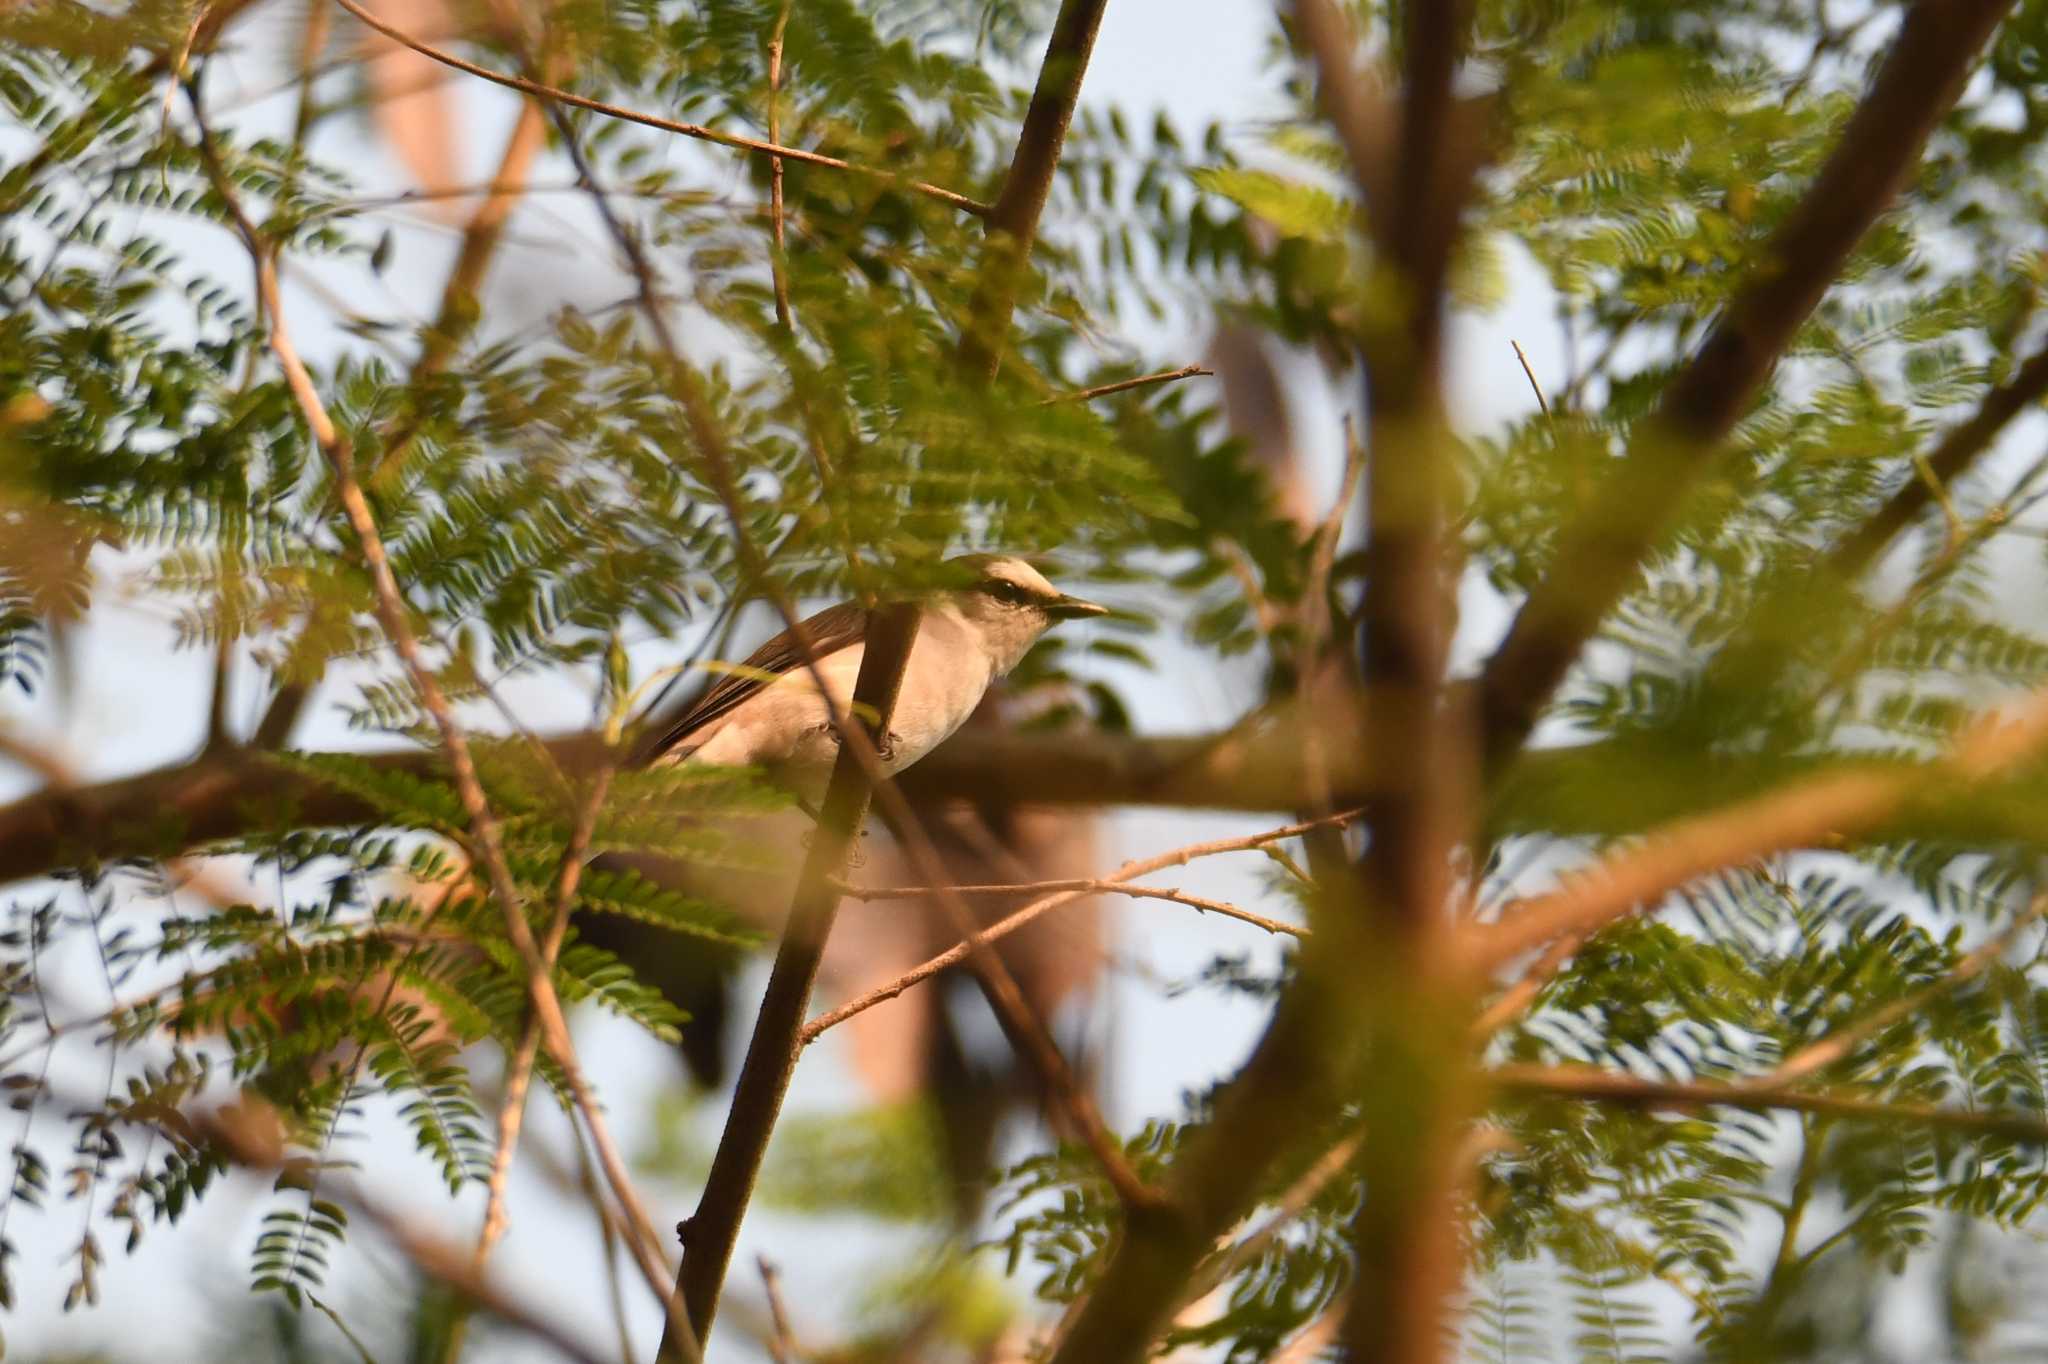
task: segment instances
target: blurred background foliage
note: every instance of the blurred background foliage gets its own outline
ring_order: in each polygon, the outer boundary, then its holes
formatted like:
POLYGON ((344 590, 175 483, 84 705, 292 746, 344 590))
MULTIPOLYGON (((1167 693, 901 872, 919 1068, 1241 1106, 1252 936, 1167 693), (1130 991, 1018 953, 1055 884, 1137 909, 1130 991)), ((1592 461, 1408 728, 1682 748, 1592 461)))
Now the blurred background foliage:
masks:
MULTIPOLYGON (((1053 7, 1041 0, 682 0, 377 6, 382 18, 475 60, 635 110, 764 135, 879 173, 786 164, 786 252, 772 244, 768 162, 572 108, 546 115, 385 69, 393 50, 323 3, 43 2, 0 9, 0 678, 21 712, 78 690, 77 638, 115 602, 138 602, 219 667, 206 754, 247 746, 376 812, 343 828, 274 805, 196 850, 168 810, 152 858, 104 857, 88 820, 6 903, 0 1078, 20 1116, 0 1233, 0 1302, 27 1257, 64 1263, 67 1311, 96 1304, 100 1265, 236 1181, 183 1109, 246 1089, 275 1106, 296 1159, 234 1230, 257 1297, 230 1296, 192 1357, 444 1359, 456 1308, 395 1270, 375 1295, 327 1289, 354 1230, 322 1181, 409 1142, 458 1195, 488 1175, 501 1070, 524 1025, 523 977, 461 849, 466 819, 448 782, 302 743, 308 691, 374 748, 435 738, 374 620, 360 550, 275 364, 211 159, 278 254, 301 344, 364 477, 417 633, 471 723, 520 889, 544 905, 574 821, 566 777, 499 692, 535 678, 574 698, 564 729, 627 716, 684 657, 729 657, 765 602, 917 587, 961 549, 1049 551, 1062 583, 1099 587, 1120 609, 1094 636, 1050 639, 1016 679, 1024 729, 1128 729, 1134 692, 1171 684, 1147 665, 1248 670, 1275 709, 1344 652, 1364 561, 1346 538, 1315 603, 1319 462, 1342 446, 1360 330, 1382 306, 1356 197, 1283 13, 1265 56, 1286 98, 1268 120, 1195 129, 1149 111, 1091 103, 1073 125, 998 380, 966 382, 953 355, 983 273, 981 222, 909 183, 995 198, 1053 7), (451 281, 438 305, 382 284, 420 215, 488 258, 489 160, 502 154, 532 212, 510 230, 551 239, 565 277, 451 281), (1221 374, 1085 402, 1047 400, 1205 356, 1150 353, 1131 333, 1201 338, 1221 374), (372 137, 414 180, 396 192, 336 150, 372 137), (700 375, 719 447, 671 399, 685 363, 700 375), (512 115, 536 120, 523 164, 494 139, 512 115), (742 515, 719 509, 729 460, 742 515)), ((1977 707, 2045 679, 2039 382, 2002 433, 1845 578, 1820 568, 1993 395, 2028 382, 2048 261, 2039 140, 2048 4, 2025 0, 1890 213, 1870 232, 1543 721, 1541 750, 1488 791, 1468 876, 1488 914, 1653 825, 1843 754, 1923 760, 1977 707)), ((1457 424, 1458 672, 1469 675, 1588 497, 1805 191, 1896 27, 1898 4, 1841 0, 1480 0, 1462 83, 1484 155, 1451 293, 1476 326, 1520 290, 1554 307, 1563 346, 1512 421, 1457 424)), ((1841 1117, 1663 1109, 1505 1096, 1482 1122, 1458 1352, 1498 1360, 1821 1359, 2038 1354, 2042 1146, 1841 1117)), ((1872 1099, 2048 1115, 2037 769, 1858 844, 1731 868, 1588 945, 1488 1047, 1490 1061, 1583 1062, 1661 1078, 1741 1079, 1896 1004, 1823 1078, 1872 1099)), ((864 1284, 864 1307, 814 1358, 1013 1358, 1089 1288, 1120 1215, 1094 1164, 1047 1134, 1022 1087, 949 1035, 919 1046, 915 1084, 875 1084, 872 1109, 788 1124, 762 1196, 829 1229, 868 1219, 921 1229, 921 1249, 864 1284)), ((719 1106, 726 983, 776 927, 734 884, 788 865, 783 797, 746 773, 626 772, 606 800, 593 851, 682 857, 707 875, 680 889, 618 865, 588 875, 555 980, 564 1000, 682 1043, 701 1084, 650 1120, 644 1169, 687 1182, 705 1167, 691 1116, 719 1106)), ((1301 1358, 1350 1277, 1356 1124, 1339 1122, 1274 1171, 1267 1214, 1217 1251, 1175 1321, 1175 1358, 1301 1358)), ((1169 991, 1269 1000, 1289 962, 1227 957, 1169 991)), ((1140 1170, 1163 1168, 1209 1093, 1124 1134, 1140 1170)), ((1092 990, 1102 947, 1048 946, 1047 1007, 1092 990)), ((1362 42, 1399 60, 1398 5, 1350 5, 1362 42)), ((1281 867, 1262 907, 1294 918, 1302 888, 1281 867)), ((33 735, 9 722, 5 754, 33 767, 33 735)))

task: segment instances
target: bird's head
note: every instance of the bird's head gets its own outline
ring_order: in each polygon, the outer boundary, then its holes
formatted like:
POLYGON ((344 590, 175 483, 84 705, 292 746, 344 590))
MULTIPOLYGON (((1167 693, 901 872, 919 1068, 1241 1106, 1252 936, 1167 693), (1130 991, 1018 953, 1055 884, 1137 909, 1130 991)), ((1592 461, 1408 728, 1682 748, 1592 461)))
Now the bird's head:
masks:
POLYGON ((963 620, 980 629, 990 641, 999 664, 997 673, 1007 672, 1045 631, 1060 620, 1107 614, 1106 607, 1062 592, 1026 561, 1011 556, 972 555, 949 561, 969 582, 948 594, 963 620))

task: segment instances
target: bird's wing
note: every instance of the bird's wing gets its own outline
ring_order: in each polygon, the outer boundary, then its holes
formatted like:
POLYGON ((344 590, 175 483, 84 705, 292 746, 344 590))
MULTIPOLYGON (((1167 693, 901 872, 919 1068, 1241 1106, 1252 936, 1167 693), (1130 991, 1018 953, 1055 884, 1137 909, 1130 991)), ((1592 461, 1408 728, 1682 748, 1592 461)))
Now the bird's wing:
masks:
MULTIPOLYGON (((731 711, 781 675, 805 667, 805 656, 793 633, 785 630, 753 652, 738 670, 720 678, 663 729, 641 746, 638 757, 641 764, 650 763, 686 744, 694 734, 731 711)), ((864 641, 869 611, 858 603, 841 603, 817 613, 802 621, 802 630, 817 660, 844 648, 864 641)))

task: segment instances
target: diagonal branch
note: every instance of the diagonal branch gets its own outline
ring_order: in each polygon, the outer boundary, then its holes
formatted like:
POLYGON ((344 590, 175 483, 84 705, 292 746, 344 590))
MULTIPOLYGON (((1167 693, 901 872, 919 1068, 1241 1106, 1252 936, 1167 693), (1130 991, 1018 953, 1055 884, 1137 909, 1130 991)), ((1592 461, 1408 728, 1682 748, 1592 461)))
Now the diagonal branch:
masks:
MULTIPOLYGON (((316 445, 330 466, 337 496, 355 534, 373 586, 375 612, 439 732, 470 827, 471 841, 504 917, 507 933, 527 971, 527 989, 548 1053, 560 1068, 596 1147, 614 1195, 627 1216, 634 1253, 656 1294, 661 1294, 665 1271, 651 1225, 575 1052, 561 1004, 532 933, 504 851, 499 825, 486 797, 467 740, 414 635, 376 523, 356 476, 351 448, 332 421, 290 338, 282 306, 274 252, 247 216, 215 148, 197 84, 188 84, 187 91, 198 127, 201 159, 254 263, 260 309, 268 321, 269 343, 316 445)), ((685 1359, 700 1355, 685 1326, 679 1335, 685 1359)))
POLYGON ((1087 401, 1143 387, 1179 381, 1187 378, 1213 375, 1213 370, 1199 364, 1190 364, 1176 369, 1158 372, 1077 391, 1061 393, 1043 400, 1042 405, 1087 401))
MULTIPOLYGON (((474 313, 475 303, 514 208, 527 189, 527 181, 543 143, 540 105, 530 100, 523 103, 506 142, 497 169, 464 228, 455 260, 445 280, 435 320, 427 330, 405 385, 413 392, 445 368, 474 313)), ((286 672, 253 732, 251 743, 255 748, 273 750, 285 746, 313 690, 314 682, 289 675, 303 641, 299 642, 284 648, 281 667, 286 672)), ((419 432, 416 416, 394 434, 378 462, 376 476, 400 462, 419 432)), ((324 18, 330 11, 317 7, 313 13, 324 18)), ((314 631, 311 621, 304 628, 306 635, 314 631)))
POLYGON ((960 347, 962 373, 991 380, 996 373, 1065 139, 1108 0, 1062 0, 1001 194, 986 214, 987 242, 960 347))
POLYGON ((665 119, 616 106, 520 76, 494 71, 428 45, 380 20, 352 0, 334 0, 338 5, 374 31, 428 58, 459 71, 552 103, 587 110, 604 116, 748 152, 843 171, 910 190, 976 217, 992 216, 991 207, 944 188, 819 153, 716 130, 705 126, 665 119))
POLYGON ((1663 895, 1699 876, 1775 852, 1856 837, 1875 828, 1917 801, 1930 803, 1942 789, 1990 780, 2034 759, 2048 742, 2048 687, 2032 693, 2007 714, 1986 714, 1962 733, 1932 769, 1850 768, 1808 778, 1710 813, 1677 821, 1649 834, 1639 846, 1616 855, 1566 888, 1526 902, 1513 916, 1497 924, 1467 928, 1459 951, 1467 968, 1476 973, 1493 969, 1520 954, 1561 937, 1589 935, 1613 922, 1653 907, 1663 895))
POLYGON ((1924 459, 1924 476, 1909 478, 1871 518, 1836 545, 1825 561, 1825 570, 1840 581, 1856 578, 1896 537, 1934 502, 1936 488, 1949 486, 1980 457, 2015 418, 2048 395, 2048 345, 2020 365, 2007 381, 1990 389, 1969 419, 1951 429, 1924 459))
POLYGON ((1855 1048, 1899 1020, 1917 1013, 1933 1000, 1964 985, 1997 963, 2022 933, 2048 914, 2048 894, 2040 894, 2004 928, 1957 961, 1947 973, 1800 1048, 1749 1086, 1767 1089, 1794 1083, 1846 1058, 1855 1048))
MULTIPOLYGON (((985 947, 1017 931, 1051 911, 1106 889, 1130 893, 1141 893, 1127 884, 1136 878, 1203 857, 1261 848, 1317 829, 1336 826, 1355 820, 1360 812, 1353 810, 1256 834, 1196 844, 1125 863, 1102 878, 1060 887, 969 935, 966 940, 888 982, 818 1017, 802 1029, 800 1045, 807 1045, 833 1026, 890 999, 969 957, 979 947, 985 947)), ((908 893, 936 893, 935 886, 892 890, 843 892, 867 899, 899 898, 908 893)), ((947 887, 955 895, 992 889, 981 887, 947 887)), ((1277 931, 1299 932, 1276 924, 1277 931)))
MULTIPOLYGON (((677 1291, 698 1334, 707 1333, 747 1204, 800 1051, 798 1035, 840 896, 834 885, 852 836, 864 816, 881 768, 873 747, 854 726, 841 723, 843 742, 826 795, 825 818, 813 843, 698 1211, 691 1221, 677 1291)), ((960 371, 971 381, 993 378, 997 342, 1008 330, 1023 264, 1051 183, 1105 0, 1069 0, 1063 5, 1002 196, 987 214, 994 233, 959 348, 960 371), (1022 243, 1013 259, 1000 244, 1022 243)), ((1039 1021, 1023 1010, 1014 983, 997 961, 983 972, 999 1017, 1050 1085, 1080 1118, 1082 1131, 1115 1179, 1121 1154, 1106 1145, 1099 1118, 1088 1123, 1089 1109, 1039 1021)), ((871 631, 853 698, 856 708, 876 714, 885 731, 917 627, 917 608, 908 605, 880 613, 871 631)), ((920 863, 931 853, 895 787, 884 787, 884 802, 920 863)), ((688 417, 701 446, 710 411, 699 394, 688 417)), ((777 593, 776 603, 792 630, 798 622, 777 593)), ((766 572, 756 572, 753 580, 769 587, 766 572)), ((661 1358, 671 1358, 665 1337, 661 1358)))
POLYGON ((1652 1080, 1583 1066, 1510 1065, 1486 1072, 1486 1078, 1499 1090, 1518 1095, 1535 1095, 1647 1106, 1689 1108, 1721 1106, 1765 1111, 1779 1109, 1854 1120, 1932 1127, 1978 1137, 2001 1138, 2035 1146, 2048 1145, 2048 1122, 2033 1114, 1955 1109, 1929 1105, 1892 1103, 1857 1096, 1702 1082, 1652 1080))
MULTIPOLYGON (((1310 936, 1307 929, 1248 911, 1234 904, 1174 888, 1137 885, 1107 879, 1065 878, 1013 884, 871 887, 843 884, 839 887, 844 898, 862 901, 888 901, 908 899, 933 899, 945 893, 963 897, 1037 895, 1073 893, 1090 896, 1112 894, 1138 899, 1149 899, 1178 904, 1256 926, 1269 933, 1299 938, 1310 936)), ((1006 935, 1017 928, 1007 918, 978 932, 983 942, 1006 935)))
POLYGON ((1519 750, 1538 715, 1609 609, 1626 590, 1701 467, 1714 454, 1872 223, 1890 205, 1910 176, 1934 128, 1958 98, 1978 53, 2012 6, 2011 0, 1919 0, 1909 10, 1876 80, 1803 200, 1759 254, 1759 262, 1694 358, 1669 386, 1658 410, 1639 427, 1620 466, 1596 494, 1592 505, 1563 535, 1552 570, 1526 600, 1481 678, 1485 758, 1494 767, 1519 750))

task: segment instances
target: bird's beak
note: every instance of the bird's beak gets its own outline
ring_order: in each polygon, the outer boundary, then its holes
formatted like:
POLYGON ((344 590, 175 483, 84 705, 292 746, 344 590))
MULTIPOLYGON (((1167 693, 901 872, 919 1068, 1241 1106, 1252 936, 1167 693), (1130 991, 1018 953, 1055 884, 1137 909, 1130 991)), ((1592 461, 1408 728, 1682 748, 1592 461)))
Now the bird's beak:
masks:
POLYGON ((1070 619, 1105 615, 1109 613, 1108 607, 1070 595, 1062 595, 1045 606, 1046 613, 1055 619, 1070 619))

